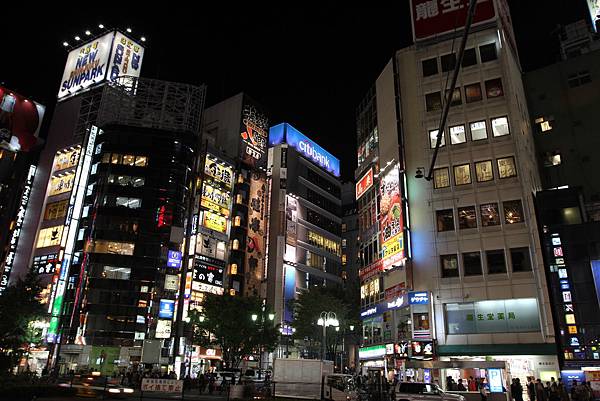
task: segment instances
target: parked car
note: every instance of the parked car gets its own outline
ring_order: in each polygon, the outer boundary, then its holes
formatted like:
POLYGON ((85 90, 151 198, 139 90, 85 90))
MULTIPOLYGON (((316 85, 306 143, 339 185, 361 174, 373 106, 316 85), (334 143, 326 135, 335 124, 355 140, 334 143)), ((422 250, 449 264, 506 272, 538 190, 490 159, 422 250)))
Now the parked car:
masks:
POLYGON ((440 389, 436 384, 415 382, 402 382, 397 385, 396 390, 396 400, 403 401, 405 400, 410 401, 465 401, 465 397, 461 395, 447 393, 440 389))
POLYGON ((100 375, 75 375, 68 381, 64 381, 58 384, 60 387, 68 387, 76 389, 76 396, 85 397, 96 397, 101 396, 104 398, 124 398, 128 395, 133 393, 134 389, 120 385, 118 379, 100 375))

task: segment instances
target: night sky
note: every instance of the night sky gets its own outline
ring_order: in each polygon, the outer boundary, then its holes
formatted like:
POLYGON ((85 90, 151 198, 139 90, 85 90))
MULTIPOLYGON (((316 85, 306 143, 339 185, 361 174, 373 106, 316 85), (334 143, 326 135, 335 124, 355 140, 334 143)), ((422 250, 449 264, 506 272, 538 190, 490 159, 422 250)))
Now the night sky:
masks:
MULTIPOLYGON (((408 0, 400 0, 390 7, 341 7, 336 4, 322 4, 319 8, 270 6, 245 5, 227 1, 223 7, 196 11, 186 8, 166 10, 163 4, 145 12, 135 11, 134 3, 116 3, 115 12, 109 12, 110 3, 104 3, 99 12, 86 12, 78 6, 72 10, 65 6, 53 11, 32 13, 32 3, 27 8, 11 10, 11 18, 3 18, 2 58, 0 64, 0 83, 46 105, 52 110, 67 55, 62 42, 74 43, 73 35, 84 36, 85 29, 98 31, 98 24, 124 29, 131 26, 135 39, 143 35, 148 38, 146 53, 142 68, 142 76, 195 84, 208 84, 207 106, 243 90, 271 111, 273 123, 288 121, 342 160, 342 176, 351 180, 355 166, 355 109, 396 49, 412 44, 408 0)), ((587 18, 585 0, 509 0, 522 64, 525 72, 556 61, 558 52, 557 25, 587 18)), ((204 6, 208 2, 196 2, 194 9, 204 6)))

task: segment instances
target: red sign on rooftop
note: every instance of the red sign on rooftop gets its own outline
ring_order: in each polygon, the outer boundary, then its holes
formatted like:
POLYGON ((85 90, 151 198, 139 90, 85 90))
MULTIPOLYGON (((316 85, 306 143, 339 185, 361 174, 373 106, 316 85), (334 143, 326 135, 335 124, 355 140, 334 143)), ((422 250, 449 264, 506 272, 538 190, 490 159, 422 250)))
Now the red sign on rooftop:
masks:
MULTIPOLYGON (((411 0, 411 8, 413 27, 413 33, 415 41, 426 39, 437 35, 462 29, 465 24, 469 4, 469 0, 411 0)), ((493 0, 477 0, 475 13, 472 24, 474 25, 494 19, 495 15, 493 0)))

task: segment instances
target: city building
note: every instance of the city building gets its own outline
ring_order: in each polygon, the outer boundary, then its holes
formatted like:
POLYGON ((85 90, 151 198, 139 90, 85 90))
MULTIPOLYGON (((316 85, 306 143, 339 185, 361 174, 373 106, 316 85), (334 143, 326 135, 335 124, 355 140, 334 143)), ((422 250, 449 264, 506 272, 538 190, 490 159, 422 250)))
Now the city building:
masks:
POLYGON ((274 309, 277 323, 281 323, 285 335, 291 334, 291 323, 293 319, 293 312, 288 301, 296 298, 298 294, 314 286, 342 286, 344 273, 341 256, 342 208, 339 160, 289 124, 283 123, 270 127, 269 142, 267 174, 270 180, 270 206, 269 233, 267 246, 266 293, 267 304, 274 309))
POLYGON ((569 51, 563 53, 563 58, 555 63, 526 73, 524 81, 531 118, 534 126, 534 136, 543 189, 557 188, 566 186, 582 188, 585 203, 600 203, 600 183, 595 175, 593 166, 597 166, 600 160, 595 150, 600 144, 600 138, 595 134, 596 126, 595 111, 600 103, 600 81, 594 77, 594 72, 600 70, 600 40, 594 40, 587 24, 583 20, 564 27, 563 48, 569 43, 569 51))
POLYGON ((481 376, 485 370, 488 382, 497 368, 526 383, 526 375, 547 379, 558 376, 554 328, 532 194, 541 188, 536 162, 533 137, 508 6, 504 0, 478 2, 455 88, 450 96, 448 87, 457 62, 457 53, 468 8, 468 1, 455 2, 412 0, 414 45, 396 51, 357 110, 358 167, 356 173, 361 249, 361 297, 364 345, 359 353, 363 369, 378 369, 424 380, 441 380, 481 376), (439 151, 430 172, 442 111, 446 100, 450 105, 447 123, 440 137, 439 151), (436 359, 435 365, 422 361, 436 359))

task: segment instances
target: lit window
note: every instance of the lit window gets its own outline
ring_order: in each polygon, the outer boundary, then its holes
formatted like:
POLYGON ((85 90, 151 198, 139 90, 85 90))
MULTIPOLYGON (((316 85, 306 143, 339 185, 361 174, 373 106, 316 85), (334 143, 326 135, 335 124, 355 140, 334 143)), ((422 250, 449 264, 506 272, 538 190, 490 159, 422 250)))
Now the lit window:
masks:
POLYGON ((131 268, 122 267, 108 266, 103 267, 102 277, 105 278, 110 279, 129 280, 131 272, 131 268))
POLYGON ((503 136, 510 134, 509 128, 508 119, 505 115, 504 117, 500 117, 491 119, 492 132, 494 137, 498 137, 503 136))
POLYGON ((561 154, 559 152, 555 151, 556 152, 550 153, 549 152, 544 155, 544 166, 546 167, 550 167, 560 165, 562 162, 561 154))
POLYGON ((465 93, 466 103, 470 103, 483 100, 482 99, 482 94, 481 85, 479 82, 477 83, 467 85, 464 87, 465 91, 465 93))
POLYGON ((60 244, 61 236, 62 236, 63 226, 56 226, 52 227, 46 228, 39 231, 38 239, 36 247, 39 248, 51 246, 55 246, 60 244))
MULTIPOLYGON (((435 129, 437 130, 430 130, 429 133, 430 142, 430 146, 433 150, 435 147, 437 142, 437 138, 439 130, 435 129)), ((445 145, 445 135, 442 134, 441 137, 440 143, 440 147, 446 146, 445 145)))
POLYGON ((450 255, 440 255, 441 269, 442 277, 446 278, 449 277, 459 277, 458 264, 458 259, 456 254, 452 254, 450 255))
POLYGON ((142 167, 147 166, 148 158, 144 156, 136 156, 135 161, 135 166, 142 167))
POLYGON ((455 185, 458 185, 456 186, 462 185, 471 184, 471 181, 470 164, 466 164, 462 165, 454 166, 454 173, 455 185))
POLYGON ((238 270, 238 268, 237 264, 234 263, 230 265, 230 274, 232 275, 236 275, 238 270))
POLYGON ((447 167, 441 167, 443 168, 438 168, 434 169, 433 175, 434 181, 434 188, 437 189, 449 187, 450 185, 449 168, 447 167))
POLYGON ((480 140, 487 139, 487 129, 486 122, 484 121, 476 121, 478 122, 474 122, 470 123, 471 140, 475 141, 480 140))
POLYGON ((550 116, 550 118, 540 117, 535 120, 535 122, 538 126, 540 130, 542 133, 550 131, 553 129, 553 125, 554 121, 550 116))
POLYGON ((134 155, 124 155, 122 164, 127 165, 133 166, 134 165, 135 157, 134 155))
POLYGON ((500 217, 497 203, 489 203, 480 205, 481 221, 483 227, 491 226, 500 225, 500 217))
POLYGON ((234 239, 232 242, 232 249, 234 250, 238 250, 239 248, 239 241, 238 239, 234 239))
POLYGON ((137 209, 141 207, 141 199, 137 198, 121 197, 116 197, 115 200, 115 206, 120 207, 124 207, 132 209, 137 209))
POLYGON ((347 256, 346 254, 342 254, 342 259, 341 257, 342 265, 346 265, 347 263, 347 256))
POLYGON ((121 155, 119 154, 112 154, 111 157, 111 163, 114 164, 120 164, 121 162, 121 155))
POLYGON ((477 220, 475 208, 473 205, 468 207, 464 207, 458 208, 458 213, 459 229, 466 229, 477 228, 477 220))
POLYGON ((515 161, 514 157, 510 157, 500 158, 497 159, 498 170, 500 178, 508 178, 517 176, 515 161))
POLYGON ((488 159, 488 161, 475 162, 476 176, 477 182, 485 182, 493 180, 493 176, 492 161, 488 159))
POLYGON ((514 200, 512 201, 507 201, 503 202, 504 214, 504 219, 506 224, 511 224, 520 223, 524 221, 522 205, 520 200, 514 200))
POLYGON ((95 253, 117 254, 122 255, 133 255, 134 250, 135 246, 133 243, 128 243, 112 241, 102 240, 95 240, 90 245, 90 252, 95 253))
POLYGON ((463 125, 458 125, 456 126, 450 127, 450 138, 451 142, 453 145, 457 144, 466 143, 465 126, 463 125))
POLYGON ((486 97, 489 99, 494 98, 501 97, 504 95, 503 91, 502 82, 500 78, 495 78, 497 79, 493 79, 485 81, 485 83, 486 97))
POLYGON ((234 226, 238 227, 241 226, 241 215, 240 217, 239 215, 234 217, 234 226))

